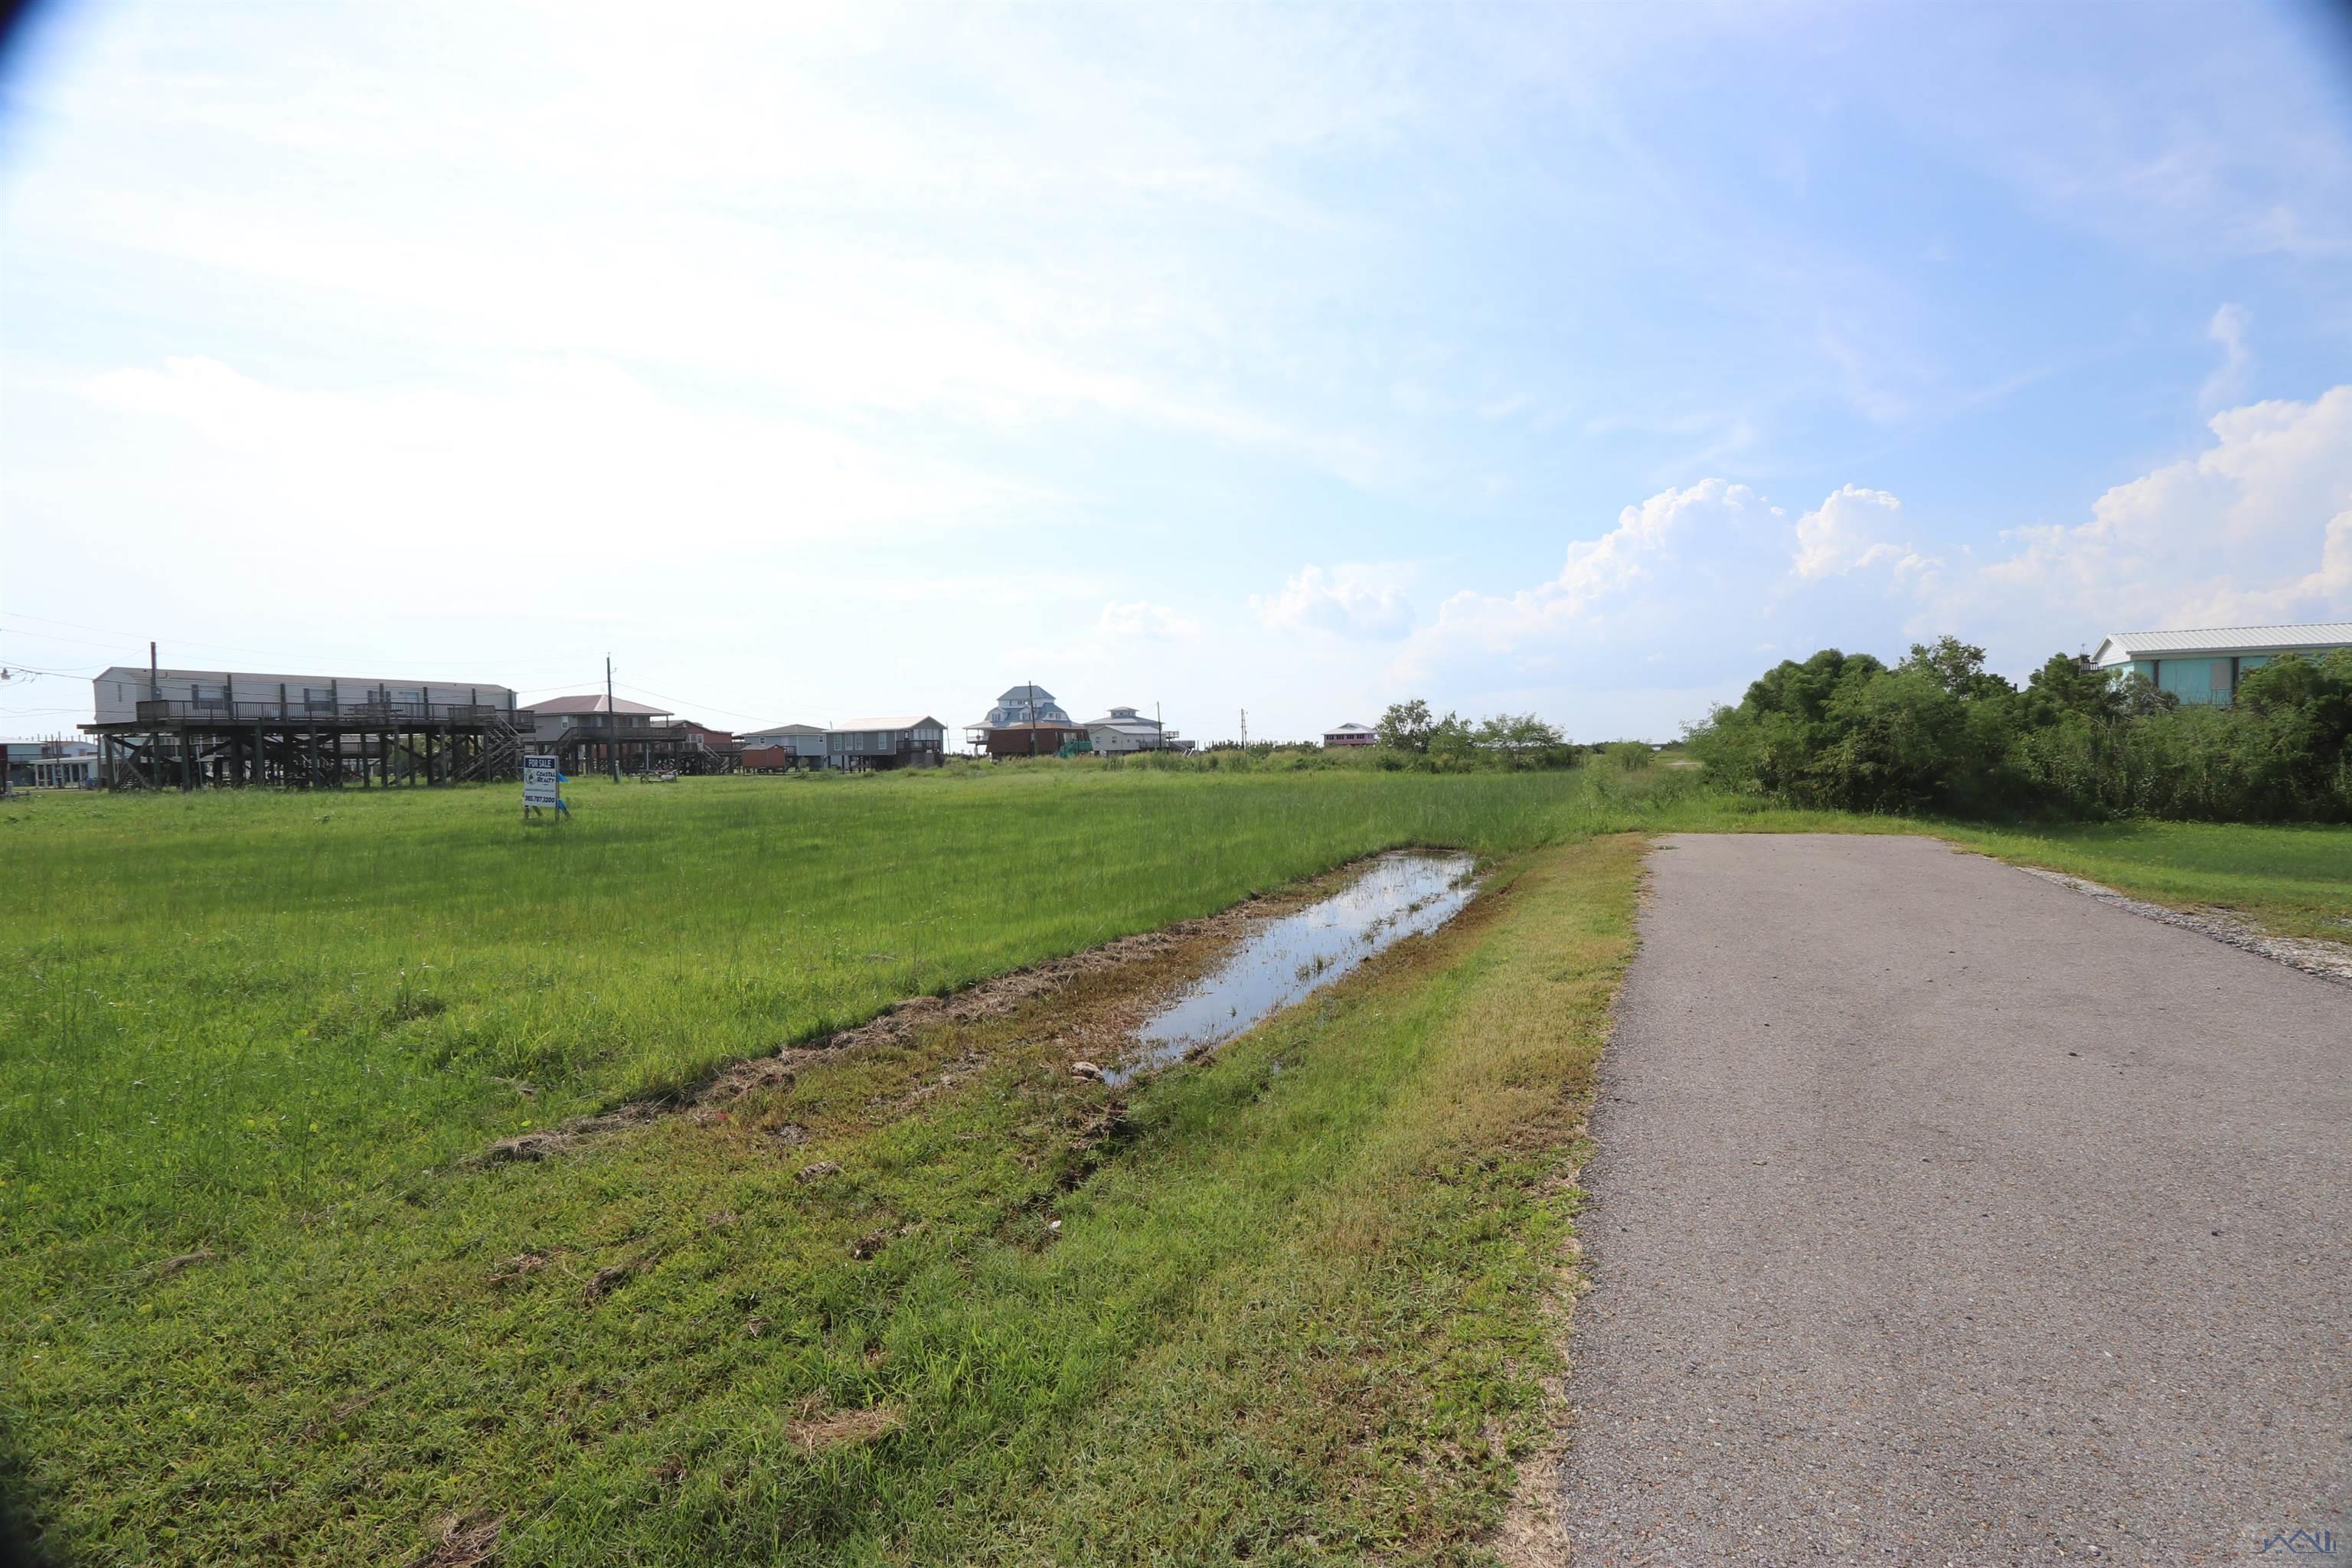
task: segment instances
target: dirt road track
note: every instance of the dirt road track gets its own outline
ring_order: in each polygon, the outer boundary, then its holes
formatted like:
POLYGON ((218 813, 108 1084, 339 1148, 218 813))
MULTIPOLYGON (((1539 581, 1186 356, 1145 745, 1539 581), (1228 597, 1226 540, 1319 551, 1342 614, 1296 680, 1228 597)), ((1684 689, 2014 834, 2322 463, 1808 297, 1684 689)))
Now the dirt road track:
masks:
POLYGON ((1576 1309, 1569 1389, 1574 1425, 1561 1500, 1576 1564, 2302 1563, 2268 1540, 2283 1530, 2333 1531, 2339 1561, 2352 1563, 2352 991, 1915 837, 1677 836, 1652 856, 1653 895, 1603 1068, 1582 1234, 1597 1287, 1576 1309))

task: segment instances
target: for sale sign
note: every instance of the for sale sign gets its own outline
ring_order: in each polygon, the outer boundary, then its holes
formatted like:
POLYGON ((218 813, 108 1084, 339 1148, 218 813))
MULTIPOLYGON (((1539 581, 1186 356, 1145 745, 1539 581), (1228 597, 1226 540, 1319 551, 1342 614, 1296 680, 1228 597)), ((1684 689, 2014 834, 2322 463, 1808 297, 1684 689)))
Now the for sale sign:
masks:
POLYGON ((523 803, 526 808, 557 809, 561 806, 561 778, 556 756, 527 755, 522 759, 523 803))

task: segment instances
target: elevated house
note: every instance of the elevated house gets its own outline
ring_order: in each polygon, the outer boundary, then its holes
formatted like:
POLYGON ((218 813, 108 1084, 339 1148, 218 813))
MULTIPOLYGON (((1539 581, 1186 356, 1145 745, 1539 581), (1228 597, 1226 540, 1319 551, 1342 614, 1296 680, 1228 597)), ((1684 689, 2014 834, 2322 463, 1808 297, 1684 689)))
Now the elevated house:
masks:
POLYGON ((1373 729, 1360 723, 1345 722, 1332 727, 1322 733, 1322 744, 1326 747, 1371 746, 1377 742, 1377 733, 1373 729))
POLYGON ((827 755, 826 732, 822 727, 800 723, 787 723, 746 732, 740 738, 744 771, 774 772, 820 768, 825 765, 827 755))
POLYGON ((1048 755, 1084 742, 1087 733, 1045 688, 1030 683, 1013 687, 1003 692, 983 720, 966 727, 967 744, 993 757, 1048 755))
POLYGON ((1103 718, 1087 721, 1085 725, 1093 752, 1113 756, 1149 751, 1190 752, 1194 743, 1164 728, 1160 719, 1140 715, 1134 707, 1112 707, 1103 718))
POLYGON ((5 748, 6 784, 12 788, 95 788, 101 782, 100 747, 91 742, 52 739, 0 742, 0 748, 5 748))
POLYGON ((824 731, 827 766, 846 772, 880 771, 913 767, 938 767, 944 758, 945 726, 938 719, 926 715, 860 717, 824 731))
POLYGON ((522 742, 537 722, 531 710, 517 709, 514 690, 494 684, 117 666, 93 679, 93 721, 80 727, 98 744, 100 780, 109 787, 196 787, 265 784, 294 787, 453 783, 519 777, 522 742))
POLYGON ((734 772, 740 763, 733 735, 677 717, 668 710, 630 700, 592 693, 545 699, 533 704, 538 721, 529 738, 533 752, 555 755, 566 773, 606 773, 617 765, 620 772, 631 774, 662 773, 714 773, 734 772))
POLYGON ((2136 673, 2185 704, 2230 706, 2243 675, 2288 652, 2314 658, 2333 649, 2352 647, 2352 621, 2284 626, 2118 633, 2105 637, 2090 660, 2120 678, 2136 673))

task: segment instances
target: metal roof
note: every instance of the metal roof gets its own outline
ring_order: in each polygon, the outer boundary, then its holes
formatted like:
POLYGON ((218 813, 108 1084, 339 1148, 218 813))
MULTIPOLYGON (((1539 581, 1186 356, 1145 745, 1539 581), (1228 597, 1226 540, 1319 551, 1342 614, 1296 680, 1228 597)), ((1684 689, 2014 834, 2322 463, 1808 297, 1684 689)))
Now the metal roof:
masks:
POLYGON ((563 714, 611 712, 625 715, 667 715, 672 710, 653 707, 626 699, 609 699, 602 694, 541 699, 530 705, 532 710, 543 713, 563 714))
POLYGON ((927 715, 912 716, 879 716, 854 718, 830 727, 826 733, 840 733, 856 731, 908 730, 922 725, 940 725, 940 721, 927 715))
POLYGON ((2095 665, 2115 665, 2150 656, 2248 653, 2352 645, 2352 621, 2298 625, 2116 633, 2105 636, 2094 657, 2095 665))
POLYGON ((1374 732, 1370 727, 1360 723, 1347 722, 1331 727, 1326 733, 1359 732, 1370 733, 1374 732))
POLYGON ((755 738, 774 735, 820 735, 824 733, 823 727, 802 723, 787 723, 743 731, 747 737, 755 738))
MULTIPOLYGON (((242 692, 254 687, 283 684, 291 687, 342 686, 356 689, 357 692, 381 688, 493 692, 510 704, 514 695, 512 689, 499 684, 421 677, 390 679, 201 669, 166 667, 152 671, 155 680, 162 683, 227 685, 233 680, 242 692)), ((149 666, 117 666, 109 667, 94 679, 94 682, 128 682, 144 688, 151 679, 149 666)))
POLYGON ((1041 686, 1032 683, 1013 687, 1000 695, 999 703, 1031 702, 1049 703, 1055 700, 1052 693, 1041 686))

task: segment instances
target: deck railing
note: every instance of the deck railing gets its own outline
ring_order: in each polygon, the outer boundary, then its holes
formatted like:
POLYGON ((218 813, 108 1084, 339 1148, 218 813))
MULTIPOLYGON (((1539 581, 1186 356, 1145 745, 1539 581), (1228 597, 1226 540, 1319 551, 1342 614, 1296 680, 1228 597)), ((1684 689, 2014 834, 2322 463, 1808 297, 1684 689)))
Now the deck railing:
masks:
POLYGON ((535 714, 530 710, 511 710, 486 704, 362 701, 233 701, 224 699, 141 700, 134 704, 136 723, 215 722, 219 723, 419 723, 479 726, 498 722, 519 731, 535 727, 535 714))

